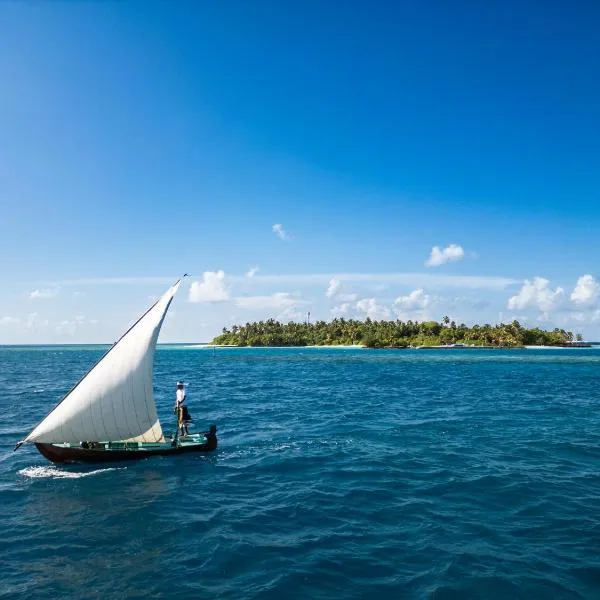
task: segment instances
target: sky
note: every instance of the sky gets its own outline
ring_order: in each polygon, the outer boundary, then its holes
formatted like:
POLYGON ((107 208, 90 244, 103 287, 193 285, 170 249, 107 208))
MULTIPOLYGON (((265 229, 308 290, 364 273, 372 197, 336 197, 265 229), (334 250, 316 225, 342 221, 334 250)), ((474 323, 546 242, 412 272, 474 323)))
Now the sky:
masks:
POLYGON ((451 319, 469 324, 518 320, 525 325, 566 329, 600 340, 600 246, 596 243, 600 222, 600 37, 600 4, 591 2, 357 1, 204 0, 200 2, 0 3, 0 344, 113 342, 183 272, 192 275, 176 297, 160 338, 162 342, 205 342, 229 325, 273 317, 282 320, 349 318, 451 319))

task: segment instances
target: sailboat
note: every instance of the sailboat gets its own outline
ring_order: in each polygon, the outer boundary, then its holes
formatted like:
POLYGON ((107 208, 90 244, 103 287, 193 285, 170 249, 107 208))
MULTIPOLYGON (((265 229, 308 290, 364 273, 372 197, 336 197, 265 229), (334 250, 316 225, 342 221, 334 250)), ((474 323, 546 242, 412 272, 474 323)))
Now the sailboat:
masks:
POLYGON ((216 425, 211 425, 209 432, 180 436, 176 433, 166 438, 157 415, 153 391, 153 364, 156 345, 161 327, 174 296, 181 284, 183 278, 178 281, 136 321, 59 403, 29 434, 25 439, 17 443, 15 450, 24 443, 33 443, 44 457, 55 463, 88 463, 133 460, 159 455, 172 455, 191 452, 207 452, 217 449, 216 425))

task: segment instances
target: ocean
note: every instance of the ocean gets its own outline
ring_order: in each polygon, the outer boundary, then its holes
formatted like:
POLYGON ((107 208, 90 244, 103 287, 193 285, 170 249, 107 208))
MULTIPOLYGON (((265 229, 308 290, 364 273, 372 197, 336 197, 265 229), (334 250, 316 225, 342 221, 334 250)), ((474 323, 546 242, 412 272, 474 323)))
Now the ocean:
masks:
POLYGON ((196 599, 384 599, 388 598, 487 599, 600 598, 600 349, 391 351, 319 348, 261 349, 158 347, 155 362, 155 395, 164 431, 174 431, 172 408, 177 379, 188 381, 188 402, 197 431, 218 424, 220 449, 209 455, 188 455, 107 466, 53 466, 28 445, 12 453, 12 449, 101 355, 104 348, 92 346, 0 347, 0 599, 157 599, 178 596, 196 599))

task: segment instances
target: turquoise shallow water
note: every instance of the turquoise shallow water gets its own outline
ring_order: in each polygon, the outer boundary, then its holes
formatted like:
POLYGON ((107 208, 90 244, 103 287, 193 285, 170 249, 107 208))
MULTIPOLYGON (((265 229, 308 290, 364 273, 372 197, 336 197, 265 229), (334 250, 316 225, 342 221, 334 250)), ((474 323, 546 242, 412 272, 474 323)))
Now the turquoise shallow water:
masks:
POLYGON ((218 349, 160 348, 155 359, 155 391, 163 425, 169 430, 174 382, 180 377, 189 382, 190 409, 199 426, 218 423, 221 447, 214 455, 161 458, 111 467, 52 467, 30 446, 12 454, 12 448, 102 353, 101 347, 0 348, 0 598, 59 599, 165 598, 177 593, 193 598, 377 598, 600 598, 600 350, 431 351, 390 351, 303 349, 218 349))

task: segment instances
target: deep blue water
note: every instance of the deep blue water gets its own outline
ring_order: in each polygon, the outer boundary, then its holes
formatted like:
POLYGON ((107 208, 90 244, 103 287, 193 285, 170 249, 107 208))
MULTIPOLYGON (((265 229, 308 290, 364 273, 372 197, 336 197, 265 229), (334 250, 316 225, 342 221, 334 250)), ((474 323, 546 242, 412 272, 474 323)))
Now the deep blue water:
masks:
POLYGON ((176 379, 189 381, 188 396, 197 427, 218 424, 220 447, 216 454, 160 458, 113 467, 52 467, 30 446, 12 454, 12 446, 32 428, 103 352, 99 347, 42 347, 38 348, 0 348, 0 599, 59 599, 165 598, 170 597, 241 599, 349 598, 600 598, 600 350, 426 351, 390 351, 306 349, 158 349, 155 364, 155 391, 164 430, 172 429, 171 407, 176 379))

